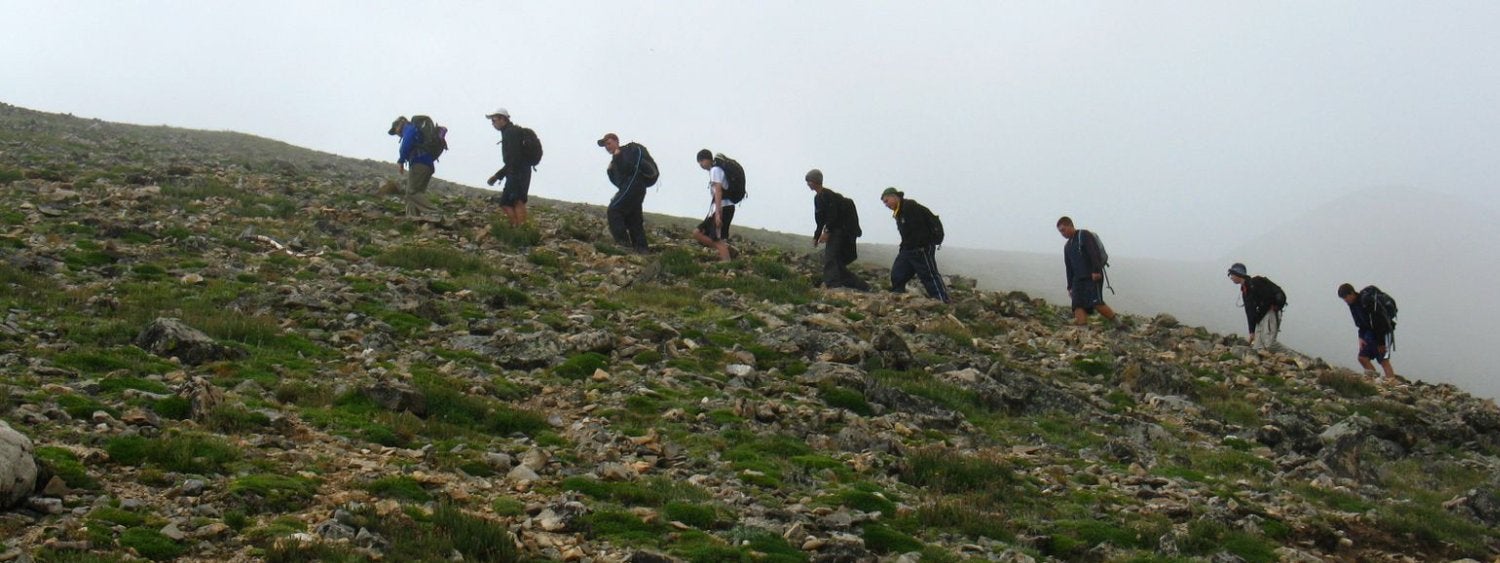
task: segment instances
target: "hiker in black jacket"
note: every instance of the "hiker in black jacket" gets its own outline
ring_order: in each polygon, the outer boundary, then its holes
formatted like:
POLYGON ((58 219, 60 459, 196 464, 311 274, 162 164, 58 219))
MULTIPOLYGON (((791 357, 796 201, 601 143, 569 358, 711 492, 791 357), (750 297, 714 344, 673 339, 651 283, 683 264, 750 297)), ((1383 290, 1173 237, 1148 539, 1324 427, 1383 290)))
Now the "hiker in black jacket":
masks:
POLYGON ((1057 231, 1068 240, 1064 248, 1065 269, 1075 326, 1086 326, 1088 314, 1095 311, 1107 319, 1115 322, 1118 329, 1125 329, 1125 324, 1117 318, 1111 307, 1104 302, 1102 294, 1105 262, 1100 256, 1098 240, 1090 231, 1077 229, 1069 216, 1063 216, 1056 223, 1057 231))
POLYGON ((503 179, 504 185, 500 200, 501 209, 512 227, 523 226, 527 220, 527 204, 532 173, 532 164, 525 161, 521 151, 521 130, 511 119, 507 109, 500 108, 485 116, 490 120, 493 127, 502 134, 502 155, 503 167, 486 180, 491 187, 503 179))
POLYGON ((1229 269, 1227 274, 1231 281, 1239 286, 1244 309, 1247 319, 1250 342, 1253 348, 1275 349, 1279 346, 1277 340, 1282 317, 1282 311, 1286 303, 1286 296, 1282 289, 1275 283, 1263 276, 1249 276, 1245 264, 1235 263, 1229 269))
POLYGON ((607 218, 610 232, 615 242, 640 254, 648 253, 649 249, 644 228, 642 207, 648 184, 648 178, 655 178, 658 174, 647 150, 642 146, 633 142, 622 146, 616 133, 608 133, 595 143, 613 155, 606 174, 617 189, 616 195, 612 197, 608 205, 607 218))
POLYGON ((934 218, 930 210, 913 200, 905 199, 904 193, 892 186, 882 191, 881 200, 891 210, 901 236, 901 243, 891 271, 891 292, 904 293, 906 285, 914 277, 920 278, 929 297, 950 303, 950 297, 935 261, 936 244, 933 231, 934 218))
POLYGON ((856 239, 862 235, 856 206, 852 200, 824 186, 822 171, 813 168, 804 177, 809 188, 815 192, 814 205, 816 229, 812 239, 814 247, 824 243, 822 280, 826 288, 846 287, 868 292, 870 285, 848 269, 848 265, 857 259, 856 239))

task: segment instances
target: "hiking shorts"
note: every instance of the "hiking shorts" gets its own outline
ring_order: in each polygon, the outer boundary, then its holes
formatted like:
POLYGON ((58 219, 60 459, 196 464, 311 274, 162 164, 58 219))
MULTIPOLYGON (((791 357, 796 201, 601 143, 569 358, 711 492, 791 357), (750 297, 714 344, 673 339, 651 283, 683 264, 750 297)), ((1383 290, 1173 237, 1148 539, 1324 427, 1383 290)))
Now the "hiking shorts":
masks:
POLYGON ((730 228, 734 214, 735 206, 726 206, 722 208, 722 229, 715 229, 714 214, 710 213, 698 227, 697 230, 707 236, 714 241, 721 241, 729 239, 730 228))
POLYGON ((1071 305, 1073 309, 1082 309, 1091 314, 1097 306, 1104 304, 1102 297, 1102 281, 1097 281, 1090 278, 1074 280, 1071 292, 1071 305))
POLYGON ((1361 340, 1361 345, 1359 351, 1359 357, 1382 361, 1389 358, 1388 336, 1382 335, 1378 336, 1362 335, 1361 340), (1382 346, 1386 346, 1386 352, 1382 354, 1378 348, 1382 346))
POLYGON ((519 166, 514 170, 509 170, 501 194, 500 203, 501 207, 514 207, 517 202, 524 203, 528 201, 529 186, 533 170, 528 166, 519 166))

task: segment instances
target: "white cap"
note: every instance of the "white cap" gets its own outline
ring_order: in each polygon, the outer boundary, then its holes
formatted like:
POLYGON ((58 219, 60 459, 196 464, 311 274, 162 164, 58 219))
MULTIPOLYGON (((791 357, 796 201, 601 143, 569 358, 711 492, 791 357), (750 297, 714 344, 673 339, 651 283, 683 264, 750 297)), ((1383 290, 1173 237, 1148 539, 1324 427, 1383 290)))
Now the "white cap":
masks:
POLYGON ((492 118, 496 116, 503 116, 509 118, 510 116, 509 111, 502 107, 486 115, 487 118, 492 118))

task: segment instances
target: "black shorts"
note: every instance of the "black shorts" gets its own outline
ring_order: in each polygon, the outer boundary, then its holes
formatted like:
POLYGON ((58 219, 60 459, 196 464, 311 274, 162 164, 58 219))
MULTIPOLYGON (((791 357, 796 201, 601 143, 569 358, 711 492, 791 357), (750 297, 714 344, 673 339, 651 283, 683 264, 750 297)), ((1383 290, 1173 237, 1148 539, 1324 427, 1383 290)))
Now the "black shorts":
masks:
POLYGON ((734 214, 735 206, 724 206, 721 211, 722 217, 722 229, 715 229, 714 214, 710 213, 698 227, 697 230, 715 241, 728 240, 732 221, 734 214))
POLYGON ((508 171, 504 186, 501 194, 500 203, 501 207, 513 207, 517 202, 524 203, 528 201, 529 184, 531 180, 532 170, 529 166, 520 166, 516 170, 508 171))
POLYGON ((1075 280, 1071 292, 1071 304, 1073 309, 1081 309, 1092 313, 1097 306, 1104 304, 1102 297, 1102 282, 1088 278, 1075 280))

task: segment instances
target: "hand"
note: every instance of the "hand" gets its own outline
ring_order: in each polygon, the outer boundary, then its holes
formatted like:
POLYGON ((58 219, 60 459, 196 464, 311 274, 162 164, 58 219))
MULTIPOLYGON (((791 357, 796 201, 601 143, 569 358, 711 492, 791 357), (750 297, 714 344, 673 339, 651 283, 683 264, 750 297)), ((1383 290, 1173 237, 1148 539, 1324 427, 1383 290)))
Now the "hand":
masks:
POLYGON ((819 239, 815 243, 815 247, 819 243, 827 243, 829 236, 827 230, 821 234, 819 239))
POLYGON ((1102 274, 1097 272, 1092 274, 1091 275, 1091 279, 1095 281, 1098 281, 1102 279, 1102 274))
POLYGON ((1361 348, 1363 348, 1367 345, 1366 341, 1362 338, 1360 339, 1359 340, 1359 344, 1361 348))
POLYGON ((499 179, 498 175, 493 175, 486 180, 488 185, 493 186, 497 183, 499 179))

